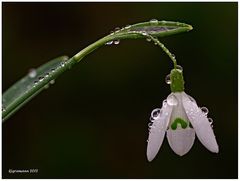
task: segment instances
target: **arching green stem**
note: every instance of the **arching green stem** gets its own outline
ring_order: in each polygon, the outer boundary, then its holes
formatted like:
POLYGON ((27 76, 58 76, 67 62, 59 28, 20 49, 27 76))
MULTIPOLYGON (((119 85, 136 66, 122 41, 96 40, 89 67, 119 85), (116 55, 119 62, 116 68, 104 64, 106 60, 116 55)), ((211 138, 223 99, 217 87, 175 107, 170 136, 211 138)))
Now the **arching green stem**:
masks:
POLYGON ((155 38, 152 36, 148 34, 145 36, 149 38, 157 45, 160 46, 165 53, 169 56, 173 63, 174 69, 178 68, 177 67, 177 62, 175 56, 168 50, 164 44, 160 42, 157 38, 155 38))
POLYGON ((54 80, 81 60, 87 55, 102 46, 110 42, 118 40, 131 39, 142 39, 147 37, 140 32, 144 32, 165 51, 174 63, 175 69, 177 64, 174 57, 164 45, 158 41, 155 37, 163 37, 185 32, 192 30, 192 26, 187 24, 183 23, 168 21, 155 21, 145 22, 127 26, 108 35, 102 38, 90 45, 85 48, 71 58, 67 58, 66 56, 59 57, 46 63, 35 70, 35 76, 26 75, 14 84, 7 90, 3 93, 2 98, 2 121, 6 120, 11 116, 30 100, 51 84, 51 81, 54 80))

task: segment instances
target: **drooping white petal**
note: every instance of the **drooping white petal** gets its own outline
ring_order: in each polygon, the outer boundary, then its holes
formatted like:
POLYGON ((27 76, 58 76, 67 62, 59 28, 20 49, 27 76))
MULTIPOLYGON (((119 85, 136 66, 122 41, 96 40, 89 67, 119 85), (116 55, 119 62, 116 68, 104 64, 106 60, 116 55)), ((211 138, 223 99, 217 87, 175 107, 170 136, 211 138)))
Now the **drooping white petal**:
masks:
POLYGON ((213 130, 211 126, 205 113, 203 113, 201 109, 197 106, 196 102, 192 101, 185 92, 184 95, 182 97, 183 106, 184 106, 186 113, 200 141, 206 148, 212 152, 214 152, 218 153, 219 150, 213 130))
POLYGON ((186 155, 184 154, 188 153, 192 146, 194 142, 195 138, 195 131, 191 128, 187 127, 189 128, 184 129, 180 128, 175 129, 177 130, 173 130, 171 129, 167 130, 167 138, 170 146, 175 153, 181 156, 186 155))
POLYGON ((166 104, 166 105, 162 107, 162 110, 158 118, 155 120, 154 121, 150 129, 148 140, 147 149, 147 157, 148 161, 152 161, 155 157, 159 150, 162 144, 165 134, 170 118, 172 110, 172 106, 170 106, 166 104))

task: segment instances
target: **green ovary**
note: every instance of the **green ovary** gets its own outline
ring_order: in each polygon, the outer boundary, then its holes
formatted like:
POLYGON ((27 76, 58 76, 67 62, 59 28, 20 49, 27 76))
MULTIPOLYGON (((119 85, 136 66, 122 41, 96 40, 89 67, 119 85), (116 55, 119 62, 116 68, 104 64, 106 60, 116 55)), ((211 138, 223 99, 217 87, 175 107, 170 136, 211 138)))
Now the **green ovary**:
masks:
POLYGON ((174 131, 175 130, 177 129, 177 125, 180 124, 183 129, 187 128, 188 125, 186 121, 180 118, 176 118, 172 124, 171 123, 171 127, 174 131))

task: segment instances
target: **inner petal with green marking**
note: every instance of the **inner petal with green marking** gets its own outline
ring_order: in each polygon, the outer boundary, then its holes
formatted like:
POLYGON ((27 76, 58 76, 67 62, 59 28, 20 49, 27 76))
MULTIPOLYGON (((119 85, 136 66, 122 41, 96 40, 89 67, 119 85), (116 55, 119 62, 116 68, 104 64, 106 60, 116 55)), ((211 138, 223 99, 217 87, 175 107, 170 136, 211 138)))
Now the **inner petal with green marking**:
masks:
POLYGON ((188 124, 187 122, 189 121, 186 121, 181 118, 177 117, 173 122, 171 125, 171 129, 176 130, 179 124, 183 129, 187 128, 188 124))

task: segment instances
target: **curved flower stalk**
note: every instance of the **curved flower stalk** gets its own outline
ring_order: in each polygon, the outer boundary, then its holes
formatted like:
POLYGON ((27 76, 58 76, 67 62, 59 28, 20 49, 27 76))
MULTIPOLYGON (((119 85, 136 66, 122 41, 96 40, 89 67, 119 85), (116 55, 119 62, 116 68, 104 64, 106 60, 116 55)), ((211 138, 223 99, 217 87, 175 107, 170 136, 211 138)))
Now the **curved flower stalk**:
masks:
POLYGON ((200 141, 206 148, 212 152, 217 153, 219 150, 211 124, 211 123, 207 117, 208 110, 205 107, 201 109, 197 104, 195 100, 184 92, 184 81, 182 71, 182 69, 176 68, 171 71, 168 82, 170 85, 172 92, 163 103, 162 108, 153 110, 151 117, 152 124, 150 127, 148 142, 147 147, 147 157, 148 161, 152 161, 157 154, 160 148, 164 138, 166 131, 167 133, 167 138, 170 146, 174 152, 180 156, 182 156, 189 152, 194 142, 195 138, 195 133, 200 141))

